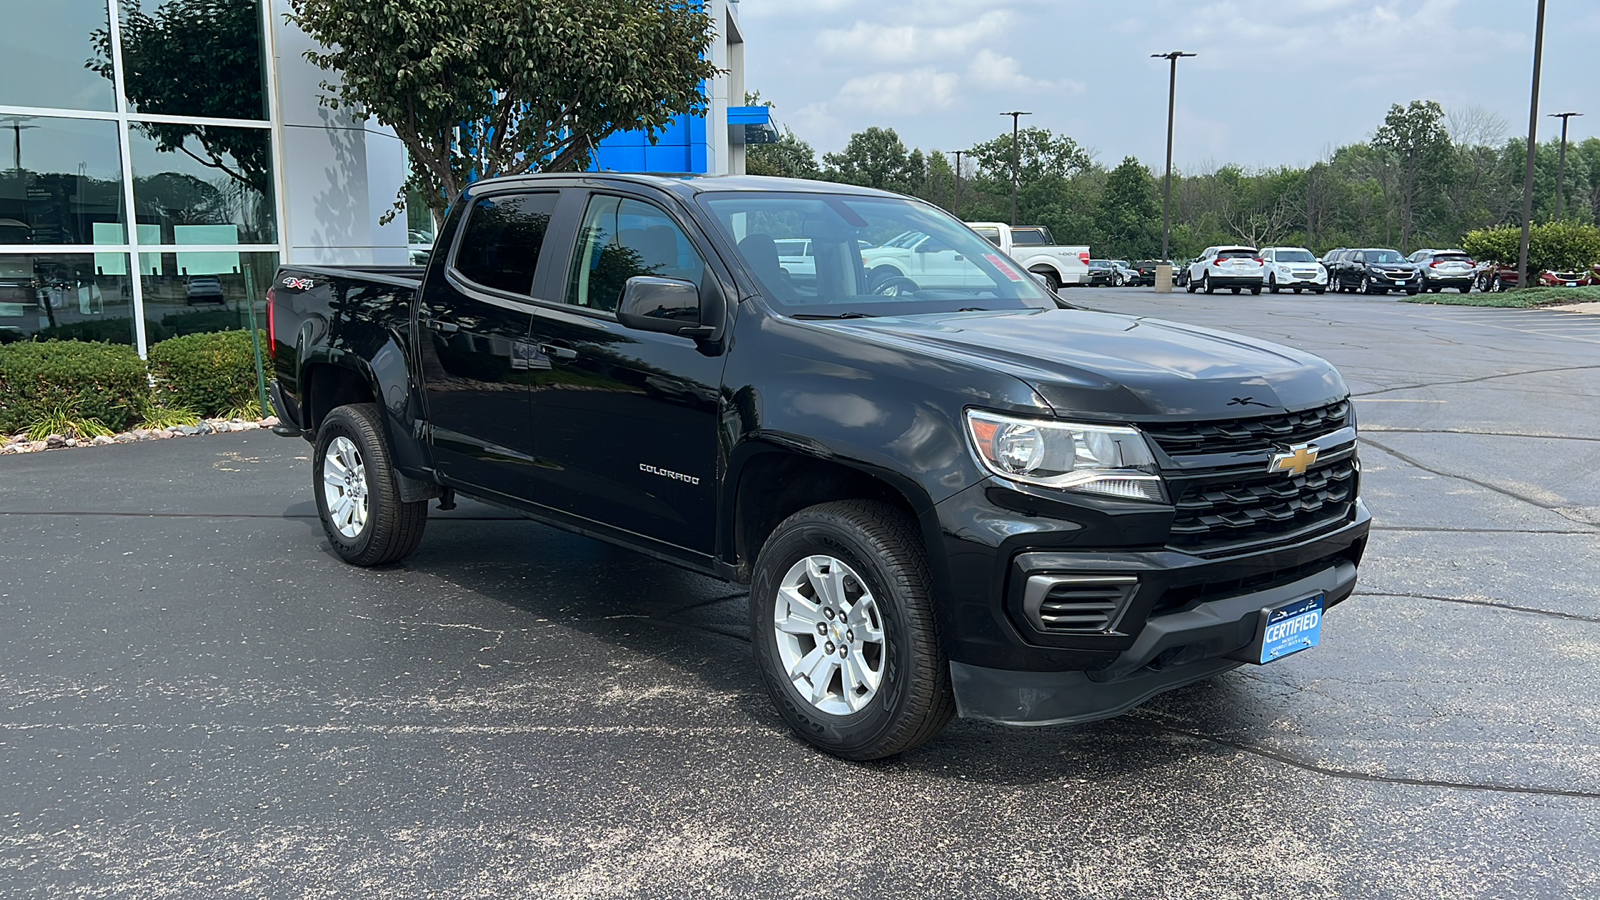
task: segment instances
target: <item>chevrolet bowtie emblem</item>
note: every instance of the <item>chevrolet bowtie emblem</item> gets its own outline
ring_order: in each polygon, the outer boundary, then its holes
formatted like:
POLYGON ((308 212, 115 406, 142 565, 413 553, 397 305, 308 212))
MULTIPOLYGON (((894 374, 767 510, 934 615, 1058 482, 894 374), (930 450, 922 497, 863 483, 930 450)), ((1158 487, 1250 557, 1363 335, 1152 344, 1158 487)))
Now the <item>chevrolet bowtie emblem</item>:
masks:
POLYGON ((1268 471, 1273 473, 1282 472, 1292 475, 1303 475, 1319 456, 1319 450, 1314 444, 1306 443, 1291 446, 1288 451, 1274 455, 1269 463, 1268 471))

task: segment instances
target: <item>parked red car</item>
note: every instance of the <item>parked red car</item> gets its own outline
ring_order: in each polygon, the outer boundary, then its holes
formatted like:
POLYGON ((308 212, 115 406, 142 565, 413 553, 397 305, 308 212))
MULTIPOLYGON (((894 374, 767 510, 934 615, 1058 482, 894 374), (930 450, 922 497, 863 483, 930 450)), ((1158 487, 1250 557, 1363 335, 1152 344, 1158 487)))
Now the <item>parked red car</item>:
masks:
MULTIPOLYGON (((1477 280, 1478 290, 1496 292, 1516 288, 1519 282, 1519 274, 1515 266, 1489 263, 1480 270, 1477 280)), ((1540 271, 1536 282, 1543 286, 1590 286, 1600 284, 1600 265, 1596 265, 1590 271, 1576 270, 1568 272, 1540 271)))

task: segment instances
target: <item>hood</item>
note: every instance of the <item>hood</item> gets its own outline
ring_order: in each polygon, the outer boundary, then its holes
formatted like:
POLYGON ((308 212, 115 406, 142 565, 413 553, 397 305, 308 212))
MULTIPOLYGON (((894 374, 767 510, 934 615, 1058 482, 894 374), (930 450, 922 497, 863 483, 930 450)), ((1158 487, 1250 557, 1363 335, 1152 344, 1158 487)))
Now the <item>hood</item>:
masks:
POLYGON ((1028 383, 1060 416, 1156 418, 1240 418, 1315 407, 1346 397, 1348 389, 1332 366, 1318 357, 1258 339, 1166 321, 1082 310, 1030 310, 1010 312, 948 313, 891 318, 855 319, 828 323, 824 326, 870 341, 1006 372, 1028 383))

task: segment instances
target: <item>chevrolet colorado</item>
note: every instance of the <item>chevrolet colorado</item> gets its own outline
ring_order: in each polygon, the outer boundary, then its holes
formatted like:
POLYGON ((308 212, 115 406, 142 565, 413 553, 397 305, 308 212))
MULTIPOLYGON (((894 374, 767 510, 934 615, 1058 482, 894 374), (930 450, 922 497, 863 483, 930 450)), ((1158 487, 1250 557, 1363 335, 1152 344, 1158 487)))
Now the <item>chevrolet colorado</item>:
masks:
POLYGON ((1246 664, 1264 664, 1318 644, 1326 612, 1352 595, 1371 520, 1360 498, 1356 421, 1344 381, 1327 362, 1294 349, 1193 326, 1071 308, 983 238, 931 204, 855 186, 750 177, 665 177, 600 173, 481 180, 453 207, 423 268, 283 267, 269 297, 278 432, 312 441, 313 494, 332 550, 359 567, 395 563, 418 547, 430 505, 469 496, 749 588, 749 619, 758 671, 780 714, 805 741, 847 759, 885 758, 929 740, 956 714, 1017 726, 1080 722, 1120 713, 1161 692, 1246 664), (925 285, 912 274, 873 280, 862 250, 911 231, 926 235, 961 264, 925 285), (807 241, 815 276, 796 280, 779 262, 778 242, 807 241))

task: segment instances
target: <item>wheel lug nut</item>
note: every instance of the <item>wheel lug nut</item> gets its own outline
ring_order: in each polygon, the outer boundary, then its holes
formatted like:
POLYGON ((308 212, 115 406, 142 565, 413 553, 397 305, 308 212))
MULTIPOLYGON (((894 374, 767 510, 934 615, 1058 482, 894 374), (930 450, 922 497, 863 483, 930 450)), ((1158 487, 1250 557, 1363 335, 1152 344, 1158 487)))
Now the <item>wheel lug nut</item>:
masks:
POLYGON ((847 631, 845 636, 846 640, 853 643, 855 639, 853 629, 847 631))
POLYGON ((848 646, 840 646, 838 651, 841 658, 846 658, 848 654, 848 646))
POLYGON ((824 615, 830 620, 835 617, 835 613, 833 609, 826 606, 823 610, 824 615))
POLYGON ((834 644, 830 641, 825 644, 825 653, 830 654, 834 652, 836 648, 834 644))
POLYGON ((817 623, 817 630, 820 635, 826 635, 828 631, 828 626, 824 623, 817 623))

